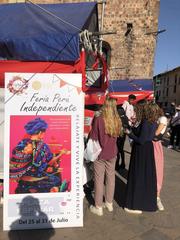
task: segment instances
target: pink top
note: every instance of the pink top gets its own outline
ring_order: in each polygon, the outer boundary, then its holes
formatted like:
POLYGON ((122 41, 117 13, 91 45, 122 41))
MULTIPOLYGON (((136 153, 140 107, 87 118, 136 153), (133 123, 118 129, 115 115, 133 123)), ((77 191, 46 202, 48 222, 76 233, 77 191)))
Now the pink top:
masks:
POLYGON ((116 157, 117 153, 117 147, 116 142, 117 138, 116 137, 112 137, 109 135, 105 133, 105 126, 104 121, 102 117, 103 116, 98 116, 100 117, 95 117, 93 121, 92 129, 90 133, 90 138, 94 140, 98 140, 102 149, 102 150, 99 156, 99 159, 109 160, 115 157, 116 157))

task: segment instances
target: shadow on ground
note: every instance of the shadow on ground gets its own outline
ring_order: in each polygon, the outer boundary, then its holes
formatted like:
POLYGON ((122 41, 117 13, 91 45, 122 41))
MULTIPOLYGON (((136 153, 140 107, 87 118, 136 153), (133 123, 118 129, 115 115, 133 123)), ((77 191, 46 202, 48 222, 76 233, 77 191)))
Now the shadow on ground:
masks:
POLYGON ((10 226, 10 230, 8 233, 9 240, 15 240, 19 239, 28 240, 38 240, 42 239, 44 240, 48 240, 55 234, 55 230, 54 230, 52 225, 49 221, 48 216, 42 211, 41 210, 40 204, 38 199, 31 196, 26 196, 28 197, 23 198, 21 202, 19 204, 19 208, 20 218, 13 222, 10 226), (46 228, 44 229, 34 229, 36 228, 46 228), (23 227, 27 230, 19 230, 23 229, 23 227), (45 221, 45 225, 44 223, 43 221, 45 221))
POLYGON ((117 175, 116 173, 115 182, 115 191, 114 198, 118 205, 123 208, 125 203, 126 187, 127 175, 128 177, 128 171, 126 169, 122 169, 120 170, 119 171, 117 175))

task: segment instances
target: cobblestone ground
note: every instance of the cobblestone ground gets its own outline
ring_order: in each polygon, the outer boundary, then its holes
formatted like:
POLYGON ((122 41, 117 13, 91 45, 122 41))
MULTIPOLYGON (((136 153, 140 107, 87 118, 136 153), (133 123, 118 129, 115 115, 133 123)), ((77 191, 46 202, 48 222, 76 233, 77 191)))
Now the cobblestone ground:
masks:
MULTIPOLYGON (((140 216, 136 216, 126 213, 121 207, 122 202, 124 197, 124 193, 127 174, 127 170, 123 170, 119 173, 116 174, 116 186, 114 206, 114 212, 112 213, 105 211, 104 216, 100 217, 93 215, 89 210, 89 204, 86 198, 84 201, 84 228, 78 228, 57 229, 49 230, 38 230, 20 231, 2 232, 2 225, 3 218, 2 209, 2 204, 0 207, 0 240, 50 240, 48 239, 57 240, 101 240, 103 239, 108 240, 114 240, 118 239, 127 240, 180 240, 180 162, 180 152, 166 148, 166 143, 164 140, 165 166, 165 173, 163 191, 162 189, 161 197, 165 207, 165 212, 148 213, 144 213, 140 216)), ((128 169, 130 147, 128 143, 126 143, 126 168, 128 169)))

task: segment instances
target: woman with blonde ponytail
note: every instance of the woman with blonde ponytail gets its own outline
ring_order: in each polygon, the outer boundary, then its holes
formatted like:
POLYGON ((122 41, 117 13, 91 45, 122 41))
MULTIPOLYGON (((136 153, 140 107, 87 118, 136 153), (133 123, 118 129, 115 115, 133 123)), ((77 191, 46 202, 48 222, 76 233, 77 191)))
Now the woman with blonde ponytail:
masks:
POLYGON ((115 167, 117 152, 117 148, 116 141, 121 132, 122 125, 117 110, 117 106, 116 99, 107 96, 104 103, 103 107, 102 107, 100 115, 94 119, 92 129, 90 134, 90 138, 94 140, 98 140, 102 149, 102 150, 98 158, 94 163, 94 170, 95 192, 95 206, 90 206, 90 211, 95 214, 99 216, 103 216, 103 207, 107 208, 111 213, 113 210, 113 202, 115 183, 115 167), (104 178, 106 179, 105 188, 105 202, 103 205, 103 196, 104 178))

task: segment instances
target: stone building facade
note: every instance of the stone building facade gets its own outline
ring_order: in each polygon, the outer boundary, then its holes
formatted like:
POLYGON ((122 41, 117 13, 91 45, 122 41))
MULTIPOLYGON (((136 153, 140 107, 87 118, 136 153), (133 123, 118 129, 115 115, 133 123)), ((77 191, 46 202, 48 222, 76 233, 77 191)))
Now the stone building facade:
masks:
MULTIPOLYGON (((103 30, 109 32, 116 31, 116 34, 104 35, 103 38, 111 52, 110 65, 109 63, 110 73, 110 80, 129 79, 152 79, 153 75, 154 56, 156 44, 156 34, 158 27, 159 3, 160 0, 135 0, 137 1, 129 0, 99 0, 98 8, 99 8, 99 19, 101 24, 102 2, 106 2, 105 6, 103 26, 103 30)), ((57 3, 80 2, 89 2, 89 0, 32 0, 33 3, 57 3)), ((2 0, 0 1, 5 3, 10 2, 25 2, 25 0, 2 0)))
POLYGON ((170 103, 173 102, 177 105, 180 105, 180 66, 176 68, 166 72, 158 74, 159 75, 154 76, 154 88, 156 100, 164 107, 168 109, 170 107, 170 103))

